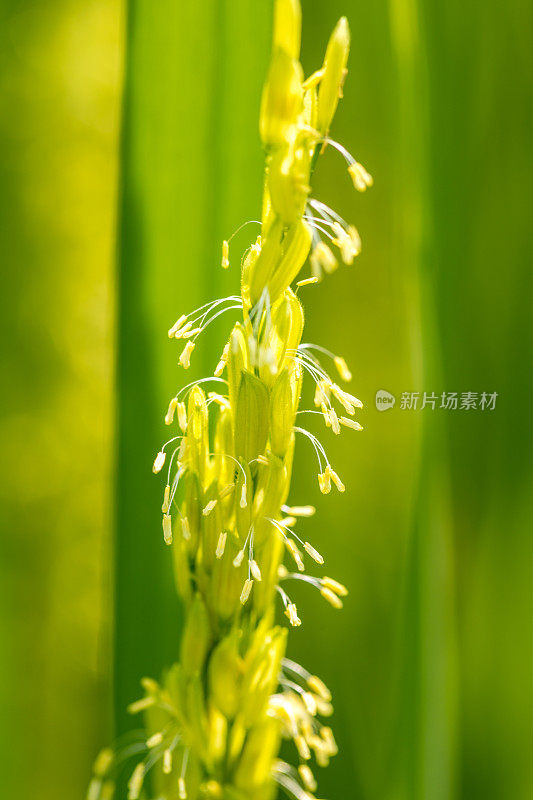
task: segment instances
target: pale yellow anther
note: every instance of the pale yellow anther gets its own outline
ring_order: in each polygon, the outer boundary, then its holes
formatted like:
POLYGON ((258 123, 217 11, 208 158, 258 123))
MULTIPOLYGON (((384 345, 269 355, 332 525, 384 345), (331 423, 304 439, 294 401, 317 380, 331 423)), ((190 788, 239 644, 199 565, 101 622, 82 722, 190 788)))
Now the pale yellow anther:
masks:
POLYGON ((310 517, 314 515, 316 511, 315 507, 311 505, 301 506, 287 506, 282 506, 282 511, 287 514, 297 517, 310 517))
POLYGON ((172 751, 169 749, 165 749, 163 756, 163 764, 162 768, 163 774, 167 775, 171 773, 172 769, 172 751))
POLYGON ((85 800, 101 800, 102 788, 103 783, 101 779, 97 777, 93 777, 90 782, 88 788, 85 798, 85 800))
POLYGON ((333 470, 331 466, 328 464, 325 471, 325 475, 327 473, 335 485, 337 489, 341 493, 345 491, 345 487, 337 473, 333 470))
POLYGON ((178 330, 183 326, 187 319, 187 315, 182 315, 176 322, 168 331, 168 337, 173 338, 178 330))
POLYGON ((215 499, 210 501, 209 501, 203 509, 202 512, 203 516, 208 516, 216 506, 218 501, 219 500, 215 499))
POLYGON ((303 760, 309 760, 311 757, 311 753, 309 747, 305 738, 301 735, 297 735, 294 739, 295 744, 297 749, 300 756, 303 760))
POLYGON ((233 562, 233 566, 237 568, 240 567, 244 559, 245 552, 244 549, 241 549, 234 558, 232 564, 233 562))
POLYGON ((167 412, 165 418, 165 425, 171 425, 174 419, 174 416, 177 405, 177 398, 175 397, 170 400, 167 412))
POLYGON ((298 772, 304 786, 308 791, 313 792, 317 789, 317 783, 311 770, 307 764, 301 764, 298 768, 298 772))
POLYGON ((293 603, 289 603, 286 608, 284 613, 288 618, 292 626, 296 627, 301 625, 301 620, 298 616, 297 609, 296 605, 293 603))
POLYGON ((166 454, 163 450, 157 453, 157 454, 153 464, 152 470, 154 474, 159 473, 164 465, 166 458, 166 454))
POLYGON ((192 329, 185 332, 181 333, 179 338, 187 339, 197 335, 202 332, 203 328, 202 327, 199 327, 192 329))
POLYGON ((356 190, 362 192, 366 191, 367 187, 371 187, 373 184, 373 178, 359 162, 355 161, 348 167, 348 171, 353 181, 356 190))
POLYGON ((179 800, 187 800, 187 793, 186 786, 184 778, 180 776, 178 780, 178 796, 179 800))
POLYGON ((331 480, 330 475, 327 470, 323 473, 319 473, 318 476, 319 487, 322 494, 328 494, 331 490, 331 480))
POLYGON ((315 562, 321 565, 324 563, 324 560, 320 553, 308 542, 304 542, 304 548, 308 554, 312 557, 315 562))
POLYGON ((360 236, 358 230, 352 225, 348 225, 348 234, 350 237, 352 244, 353 251, 355 256, 358 256, 361 252, 362 244, 360 236))
POLYGON ((178 339, 183 338, 184 338, 188 331, 190 331, 192 328, 193 323, 190 321, 188 321, 174 333, 174 338, 178 339))
POLYGON ((297 524, 297 519, 295 516, 291 515, 286 517, 285 517, 280 520, 280 524, 286 527, 292 527, 297 524))
POLYGON ((325 743, 330 755, 336 755, 338 751, 338 747, 337 745, 331 728, 327 726, 323 726, 321 730, 321 735, 325 743))
POLYGON ((104 776, 107 772, 112 764, 114 760, 114 756, 113 752, 110 748, 106 748, 100 751, 94 763, 93 767, 93 771, 96 776, 104 776))
POLYGON ((234 489, 234 485, 235 484, 231 483, 225 486, 221 491, 220 489, 219 495, 220 499, 224 499, 230 495, 233 491, 234 489))
POLYGON ((215 392, 208 392, 208 398, 214 402, 220 407, 224 409, 230 409, 231 407, 229 400, 225 397, 215 392))
POLYGON ((145 771, 145 766, 141 761, 135 768, 128 782, 128 800, 138 800, 141 792, 145 771))
POLYGON ((222 252, 221 265, 223 269, 228 269, 230 265, 229 260, 229 242, 225 239, 222 244, 222 252))
POLYGON ((214 372, 214 377, 220 377, 226 365, 229 352, 229 341, 225 346, 222 353, 221 357, 214 372))
POLYGON ((184 516, 181 517, 181 521, 182 533, 184 540, 189 541, 191 538, 191 533, 188 518, 184 516))
POLYGON ((342 601, 336 594, 326 587, 321 587, 320 593, 334 608, 341 609, 343 605, 342 601))
POLYGON ((339 421, 343 425, 354 430, 359 431, 363 430, 362 426, 357 422, 354 420, 349 419, 345 417, 341 417, 339 421))
POLYGON ((160 687, 158 683, 153 678, 145 676, 140 681, 141 685, 145 690, 151 694, 155 695, 160 691, 160 687))
POLYGON ((219 559, 223 556, 225 549, 227 538, 227 533, 228 532, 224 531, 220 533, 215 554, 217 559, 219 559))
POLYGON ((172 544, 173 537, 172 530, 172 524, 171 517, 168 513, 164 514, 162 522, 164 537, 165 544, 169 545, 172 544))
POLYGON ((178 402, 177 405, 178 423, 181 430, 185 433, 187 430, 187 414, 186 407, 184 402, 178 402))
POLYGON ((315 716, 317 713, 317 702, 314 696, 311 692, 303 692, 302 699, 306 708, 308 712, 311 716, 315 716))
POLYGON ((247 485, 248 484, 244 483, 241 490, 240 505, 242 509, 247 507, 247 499, 246 495, 247 485))
POLYGON ((251 559, 249 562, 250 571, 254 579, 258 581, 261 581, 262 577, 261 572, 259 566, 255 560, 251 559))
POLYGON ((279 580, 283 580, 287 578, 288 574, 289 574, 287 569, 284 564, 280 564, 278 567, 277 574, 279 580))
POLYGON ((331 693, 328 688, 321 679, 313 675, 306 681, 310 689, 321 697, 324 701, 328 702, 331 701, 332 697, 331 693))
POLYGON ((319 282, 319 278, 317 276, 313 276, 313 277, 308 278, 297 281, 296 286, 298 287, 302 287, 308 285, 315 284, 319 282))
POLYGON ((360 250, 357 247, 351 235, 338 222, 334 222, 332 227, 336 237, 334 240, 334 244, 340 249, 342 260, 347 265, 351 265, 355 257, 359 254, 360 250))
POLYGON ((264 455, 261 455, 257 457, 257 462, 262 465, 265 466, 269 466, 270 462, 268 458, 264 455))
POLYGON ((179 364, 186 369, 190 368, 190 358, 195 346, 195 343, 191 341, 188 341, 179 358, 179 364))
POLYGON ((253 583, 253 579, 247 579, 244 584, 240 597, 240 604, 245 605, 250 595, 252 589, 253 583))
POLYGON ((340 425, 338 417, 334 409, 331 407, 329 410, 329 418, 332 429, 335 435, 340 435, 340 425))
POLYGON ((296 564, 299 571, 304 572, 305 568, 300 552, 294 541, 290 539, 286 539, 285 542, 288 549, 296 564))
POLYGON ((163 504, 161 507, 161 511, 165 514, 166 514, 170 506, 170 486, 167 484, 165 487, 165 492, 163 496, 163 504))
POLYGON ((152 696, 147 696, 131 703, 128 705, 127 709, 130 714, 135 714, 148 708, 154 705, 156 699, 152 696))
POLYGON ((310 256, 310 263, 313 276, 319 279, 323 272, 330 274, 335 271, 338 266, 337 260, 328 246, 320 240, 313 249, 310 256))
POLYGON ((162 732, 157 732, 147 739, 146 746, 151 749, 161 744, 163 740, 163 736, 162 732))
POLYGON ((334 359, 334 363, 340 376, 344 381, 348 382, 352 380, 352 374, 350 371, 344 358, 337 356, 334 359))
POLYGON ((321 581, 322 586, 329 589, 339 595, 343 597, 348 595, 348 589, 344 585, 333 579, 326 576, 324 576, 321 581))

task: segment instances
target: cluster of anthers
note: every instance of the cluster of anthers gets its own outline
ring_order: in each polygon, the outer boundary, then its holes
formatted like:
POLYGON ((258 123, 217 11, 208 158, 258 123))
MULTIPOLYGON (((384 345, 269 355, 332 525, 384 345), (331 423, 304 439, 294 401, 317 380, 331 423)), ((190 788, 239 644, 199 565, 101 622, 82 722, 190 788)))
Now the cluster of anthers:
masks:
MULTIPOLYGON (((144 697, 130 705, 130 712, 144 712, 149 736, 132 738, 116 751, 103 751, 97 760, 88 800, 112 797, 120 770, 132 759, 139 760, 128 781, 128 800, 148 797, 147 772, 152 771, 152 797, 174 799, 272 800, 278 785, 293 800, 312 800, 317 784, 309 763, 313 755, 318 766, 325 766, 337 750, 332 731, 319 720, 332 714, 331 694, 321 680, 285 656, 287 628, 274 620, 281 609, 293 627, 302 623, 286 588, 291 581, 300 580, 316 588, 333 607, 341 609, 347 589, 329 576, 316 577, 306 572, 306 558, 321 566, 325 561, 315 546, 295 532, 299 520, 315 514, 315 507, 288 504, 296 435, 309 439, 317 458, 319 490, 324 494, 346 490, 318 437, 299 423, 302 415, 318 415, 335 435, 343 428, 362 430, 354 416, 363 404, 334 381, 323 364, 331 362, 342 382, 353 378, 344 359, 321 346, 301 342, 304 320, 298 291, 336 269, 337 258, 350 265, 361 250, 358 231, 327 205, 311 197, 310 181, 319 154, 330 145, 345 158, 356 189, 363 192, 373 179, 328 132, 343 87, 349 47, 349 28, 343 17, 330 36, 323 67, 305 81, 299 61, 301 17, 298 0, 276 0, 272 59, 261 104, 260 131, 267 158, 260 234, 241 257, 241 294, 214 300, 179 318, 168 332, 170 339, 185 341, 178 363, 187 370, 198 339, 213 322, 229 312, 241 311, 242 321, 235 323, 213 374, 183 386, 169 403, 164 423, 177 429, 156 455, 152 472, 166 472, 162 509, 164 542, 173 549, 177 588, 186 609, 179 661, 158 682, 144 678, 144 697), (293 766, 277 758, 282 737, 293 740, 299 765, 293 766), (304 375, 314 385, 314 409, 299 408, 304 375), (305 263, 310 264, 311 276, 297 279, 305 263)), ((230 268, 230 238, 222 244, 222 268, 230 268)))

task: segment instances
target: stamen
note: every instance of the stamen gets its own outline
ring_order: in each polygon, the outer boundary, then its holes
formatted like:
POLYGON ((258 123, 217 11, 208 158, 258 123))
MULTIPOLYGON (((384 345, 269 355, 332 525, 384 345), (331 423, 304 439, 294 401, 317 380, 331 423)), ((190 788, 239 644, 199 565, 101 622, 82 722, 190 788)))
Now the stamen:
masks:
POLYGON ((223 269, 228 269, 230 265, 229 260, 229 242, 225 239, 222 244, 222 254, 221 265, 223 269))
POLYGON ((209 501, 203 509, 202 512, 203 516, 208 516, 211 512, 216 506, 218 501, 219 500, 216 499, 209 501))
POLYGON ((338 263, 329 247, 325 243, 321 241, 314 247, 310 257, 310 264, 313 275, 318 280, 322 273, 322 269, 327 275, 332 273, 338 268, 338 263))
POLYGON ((186 434, 187 428, 187 414, 186 407, 184 402, 177 402, 178 423, 181 430, 186 434))
POLYGON ((173 338, 177 332, 187 320, 187 315, 181 315, 180 317, 168 331, 168 337, 173 338))
POLYGON ((306 740, 302 735, 297 735, 294 739, 295 744, 297 748, 299 754, 301 758, 305 760, 310 760, 311 756, 310 750, 306 740))
POLYGON ((162 450, 158 452, 154 461, 152 469, 153 473, 156 474, 160 472, 165 462, 166 457, 166 453, 162 450))
POLYGON ((334 608, 341 609, 343 606, 342 600, 332 591, 326 587, 321 587, 320 593, 334 608))
POLYGON ((258 581, 261 581, 262 577, 260 569, 257 563, 254 559, 249 560, 249 565, 251 573, 254 579, 258 581))
POLYGON ((293 516, 300 517, 310 517, 314 515, 316 511, 315 507, 311 505, 301 506, 290 506, 284 505, 280 507, 284 513, 289 514, 293 516))
POLYGON ((340 419, 340 423, 345 426, 354 430, 359 431, 363 430, 362 426, 357 422, 354 420, 349 419, 345 417, 341 417, 340 419))
POLYGON ((175 412, 177 405, 177 401, 178 403, 176 396, 170 400, 167 412, 165 418, 165 425, 171 425, 173 421, 175 412))
POLYGON ((140 762, 135 768, 128 782, 128 800, 138 800, 142 787, 145 770, 144 762, 140 762))
POLYGON ((296 627, 301 625, 301 621, 297 613, 297 606, 293 603, 289 603, 284 613, 289 619, 292 626, 296 627))
POLYGON ((218 560, 223 556, 225 549, 227 538, 227 532, 223 531, 220 535, 218 541, 215 555, 218 560))
POLYGON ((320 678, 316 676, 312 675, 307 679, 307 683, 310 689, 320 696, 325 702, 330 702, 332 698, 331 693, 328 688, 320 678))
POLYGON ((325 576, 321 580, 321 585, 329 589, 342 597, 347 596, 348 594, 348 589, 344 585, 333 579, 325 576))
POLYGON ((184 539, 188 542, 191 538, 191 533, 189 525, 188 519, 186 516, 182 516, 181 519, 182 534, 184 539))
POLYGON ((320 553, 309 543, 305 541, 304 548, 309 555, 315 560, 315 562, 321 565, 324 563, 324 560, 320 553))
POLYGON ((246 579, 240 597, 240 604, 245 605, 250 595, 253 584, 253 580, 249 579, 246 579))
POLYGON ((352 374, 349 369, 344 358, 339 356, 335 356, 333 360, 336 367, 342 380, 349 382, 352 380, 352 374))
POLYGON ((172 530, 172 524, 171 517, 168 513, 164 514, 162 522, 164 537, 165 544, 169 545, 172 544, 173 537, 172 530))
POLYGON ((179 358, 179 364, 187 370, 190 366, 190 358, 195 346, 195 343, 189 340, 186 345, 179 358))
POLYGON ((149 749, 151 749, 161 744, 163 740, 163 736, 162 732, 157 732, 147 739, 146 744, 149 749))
POLYGON ((341 493, 345 491, 345 487, 337 473, 332 469, 329 463, 326 468, 326 472, 329 476, 335 485, 337 489, 341 493))
POLYGON ((170 493, 170 486, 167 484, 164 491, 164 497, 162 507, 162 511, 165 515, 167 513, 169 509, 170 493))
POLYGON ((317 783, 311 770, 307 764, 303 764, 298 767, 298 771, 301 779, 306 789, 313 792, 317 789, 317 783))
POLYGON ((168 748, 164 751, 163 758, 163 764, 162 771, 163 769, 163 774, 167 775, 172 772, 172 751, 168 748))
POLYGON ((353 181, 356 190, 362 192, 366 191, 367 187, 371 187, 373 184, 373 178, 359 162, 355 161, 348 167, 348 171, 353 181))

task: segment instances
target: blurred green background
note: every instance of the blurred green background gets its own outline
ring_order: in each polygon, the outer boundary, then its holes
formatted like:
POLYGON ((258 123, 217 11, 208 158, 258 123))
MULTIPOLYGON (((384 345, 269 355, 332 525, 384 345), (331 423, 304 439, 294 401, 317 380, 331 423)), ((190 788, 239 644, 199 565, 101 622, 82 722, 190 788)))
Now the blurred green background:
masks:
MULTIPOLYGON (((532 579, 533 559, 532 424, 531 217, 533 102, 532 6, 520 1, 478 3, 453 0, 304 1, 304 69, 317 69, 330 31, 340 14, 348 15, 353 33, 350 73, 333 132, 375 176, 375 187, 356 196, 340 159, 328 152, 316 175, 315 194, 359 226, 364 250, 355 265, 306 290, 307 338, 343 354, 354 372, 354 391, 365 403, 362 434, 325 439, 333 462, 347 485, 346 495, 319 499, 305 447, 296 458, 293 502, 318 502, 319 510, 304 532, 326 555, 328 572, 349 585, 351 594, 341 614, 304 591, 297 599, 305 624, 292 634, 290 654, 326 679, 337 700, 334 726, 342 752, 320 776, 320 796, 372 800, 526 800, 533 797, 532 579), (402 392, 498 392, 495 410, 401 410, 402 392), (377 412, 373 398, 380 388, 397 396, 393 410, 377 412)), ((136 696, 139 676, 156 673, 175 656, 180 624, 168 558, 160 537, 160 484, 149 474, 168 398, 184 379, 165 331, 180 313, 237 287, 237 275, 219 270, 219 241, 259 212, 262 157, 255 121, 269 50, 271 4, 265 0, 130 0, 0 0, 0 221, 2 261, 1 378, 0 748, 2 797, 83 798, 94 753, 128 724, 123 707, 136 696)), ((191 369, 193 378, 213 368, 225 325, 206 338, 191 369)), ((244 249, 250 239, 245 229, 234 244, 244 249)))

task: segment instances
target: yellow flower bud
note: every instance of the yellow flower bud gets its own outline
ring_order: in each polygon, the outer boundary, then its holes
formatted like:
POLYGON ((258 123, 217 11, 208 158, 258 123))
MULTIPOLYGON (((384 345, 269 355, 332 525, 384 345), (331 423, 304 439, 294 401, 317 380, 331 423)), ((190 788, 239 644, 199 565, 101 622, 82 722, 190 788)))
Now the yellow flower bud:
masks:
POLYGON ((301 65, 285 50, 277 48, 273 53, 267 78, 263 92, 260 113, 260 133, 263 144, 268 147, 273 146, 278 146, 293 139, 295 126, 303 105, 303 91, 302 87, 303 75, 301 65))
POLYGON ((300 51, 301 29, 301 10, 299 0, 276 0, 274 7, 273 40, 273 49, 279 49, 283 50, 290 56, 295 59, 299 58, 300 51))
POLYGON ((318 94, 317 119, 317 128, 323 135, 327 134, 340 97, 345 76, 350 44, 350 34, 347 19, 342 17, 338 22, 329 40, 323 67, 324 72, 322 77, 318 94))
POLYGON ((243 370, 241 374, 241 380, 238 393, 235 416, 235 454, 237 458, 241 458, 247 463, 264 451, 267 442, 269 423, 269 402, 268 391, 263 382, 250 372, 243 370))
POLYGON ((271 391, 270 404, 270 445, 273 452, 282 459, 285 454, 290 443, 294 422, 294 416, 291 383, 288 370, 284 369, 280 374, 271 391))
POLYGON ((207 611, 201 596, 197 593, 188 609, 185 627, 181 644, 181 664, 185 675, 191 675, 200 671, 203 667, 206 655, 212 639, 212 635, 207 611))

